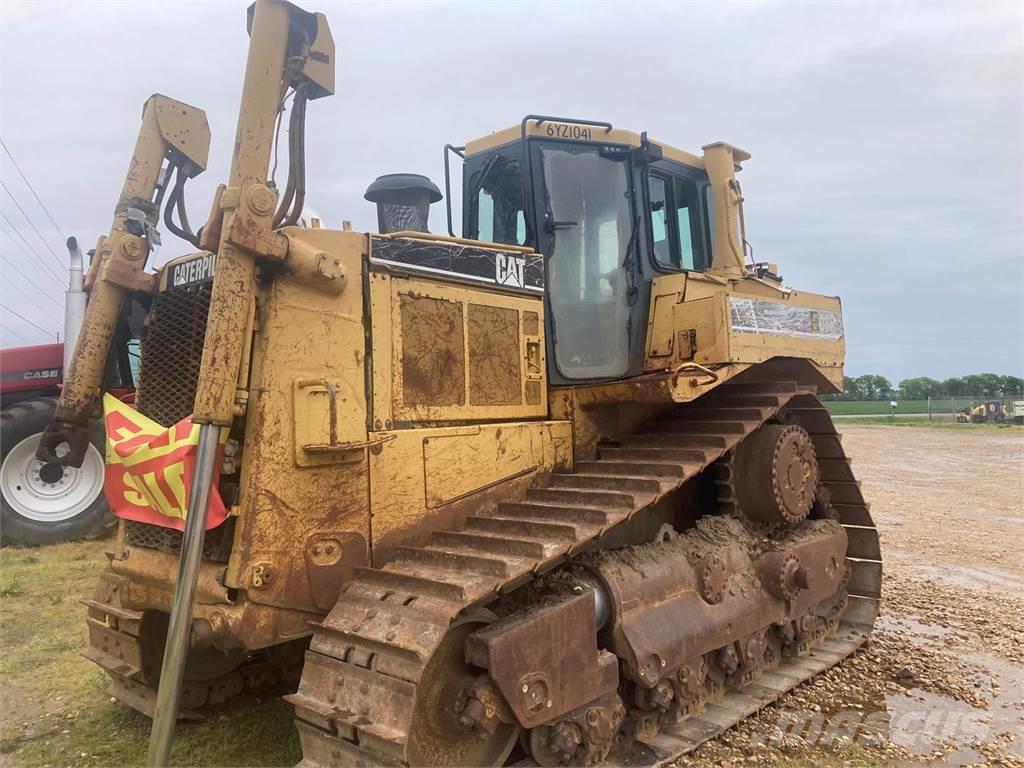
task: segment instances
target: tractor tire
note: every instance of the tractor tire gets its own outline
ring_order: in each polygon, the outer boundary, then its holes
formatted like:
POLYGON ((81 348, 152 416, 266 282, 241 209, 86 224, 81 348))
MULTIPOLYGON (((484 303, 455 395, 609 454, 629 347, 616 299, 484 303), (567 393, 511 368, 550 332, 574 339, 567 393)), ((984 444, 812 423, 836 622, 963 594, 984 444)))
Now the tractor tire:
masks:
POLYGON ((42 397, 17 403, 0 411, 0 494, 2 498, 2 513, 0 517, 0 542, 4 545, 42 545, 83 538, 96 538, 110 531, 115 523, 103 490, 104 470, 104 430, 102 421, 97 421, 90 429, 91 442, 81 468, 65 467, 41 462, 34 457, 42 433, 53 417, 57 403, 56 398, 42 397))

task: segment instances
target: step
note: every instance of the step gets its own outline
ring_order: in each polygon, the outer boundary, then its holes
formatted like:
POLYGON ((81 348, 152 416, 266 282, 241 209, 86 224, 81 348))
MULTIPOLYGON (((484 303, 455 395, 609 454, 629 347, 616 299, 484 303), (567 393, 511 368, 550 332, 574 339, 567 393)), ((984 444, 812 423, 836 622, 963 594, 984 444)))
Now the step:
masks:
POLYGON ((464 602, 466 598, 466 591, 463 585, 444 581, 440 581, 391 570, 385 570, 362 567, 355 567, 353 571, 353 577, 371 585, 400 592, 411 595, 423 595, 453 602, 464 602))
POLYGON ((718 390, 707 395, 708 405, 739 407, 749 407, 777 409, 789 399, 790 394, 752 394, 740 392, 728 392, 718 390))
POLYGON ((679 434, 705 435, 710 434, 744 434, 754 430, 760 421, 696 421, 674 418, 655 423, 650 426, 658 432, 668 432, 679 434))
POLYGON ((470 531, 526 538, 548 543, 577 542, 579 537, 577 528, 573 525, 558 523, 538 522, 518 519, 494 517, 471 516, 466 519, 466 529, 470 531))
POLYGON ((737 382, 733 381, 720 387, 716 392, 725 392, 729 393, 738 392, 753 394, 769 394, 776 393, 791 394, 800 391, 800 387, 795 382, 791 381, 753 382, 737 382))
POLYGON ((543 504, 535 503, 500 503, 492 516, 529 520, 535 520, 543 522, 573 523, 604 526, 608 521, 608 514, 606 510, 576 506, 543 504))
POLYGON ((697 448, 704 447, 721 449, 726 447, 728 440, 720 435, 694 435, 663 433, 644 433, 625 435, 618 438, 619 445, 626 446, 662 447, 669 448, 697 448))
POLYGON ((617 493, 605 491, 598 491, 567 489, 529 488, 527 492, 527 500, 542 503, 596 508, 617 509, 632 509, 635 504, 633 496, 623 493, 617 493))
POLYGON ((613 475, 629 477, 674 479, 683 477, 685 473, 683 464, 663 462, 640 462, 600 460, 598 461, 582 461, 575 464, 576 473, 594 475, 613 475))
POLYGON ((546 555, 544 545, 536 541, 469 533, 462 531, 440 531, 433 534, 431 540, 432 545, 468 550, 472 550, 488 554, 535 559, 543 559, 546 555))
POLYGON ((750 421, 757 423, 761 422, 769 415, 769 409, 740 407, 726 407, 704 406, 695 404, 681 409, 677 414, 673 414, 672 418, 692 422, 729 420, 750 421))
POLYGON ((661 484, 657 479, 646 477, 576 472, 572 474, 557 474, 551 476, 549 488, 563 489, 587 489, 656 494, 661 494, 661 484))
POLYGON ((431 549, 412 547, 397 547, 394 563, 408 564, 414 567, 424 565, 445 570, 453 570, 457 573, 470 573, 476 575, 490 575, 504 578, 509 575, 508 564, 502 560, 475 555, 469 555, 442 549, 431 549))
POLYGON ((672 448, 664 447, 658 448, 635 445, 623 446, 599 445, 598 450, 601 461, 624 461, 646 463, 667 463, 683 466, 688 475, 692 466, 703 467, 708 461, 707 451, 695 448, 672 448))

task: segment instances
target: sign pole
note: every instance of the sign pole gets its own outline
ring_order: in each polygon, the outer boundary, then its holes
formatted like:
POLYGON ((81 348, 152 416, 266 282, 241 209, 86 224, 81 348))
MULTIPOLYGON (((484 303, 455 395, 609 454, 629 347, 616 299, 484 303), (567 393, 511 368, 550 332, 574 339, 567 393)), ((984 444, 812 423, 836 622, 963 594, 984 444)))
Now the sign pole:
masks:
POLYGON ((189 644, 193 605, 200 565, 220 431, 220 427, 213 424, 201 424, 196 459, 189 499, 175 591, 173 599, 152 727, 147 763, 150 768, 163 768, 168 765, 189 644))

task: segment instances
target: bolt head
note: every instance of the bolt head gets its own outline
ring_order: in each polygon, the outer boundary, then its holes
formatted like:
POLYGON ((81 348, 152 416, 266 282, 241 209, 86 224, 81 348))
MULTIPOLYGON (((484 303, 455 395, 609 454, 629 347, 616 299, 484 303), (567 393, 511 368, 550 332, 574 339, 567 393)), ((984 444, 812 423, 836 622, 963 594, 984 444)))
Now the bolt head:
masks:
POLYGON ((273 211, 277 201, 276 195, 268 188, 263 186, 256 186, 249 191, 248 198, 248 205, 251 211, 258 216, 269 216, 273 211))
POLYGON ((124 257, 130 260, 137 260, 141 258, 145 255, 145 247, 141 238, 134 236, 129 236, 122 239, 120 247, 121 252, 124 257))

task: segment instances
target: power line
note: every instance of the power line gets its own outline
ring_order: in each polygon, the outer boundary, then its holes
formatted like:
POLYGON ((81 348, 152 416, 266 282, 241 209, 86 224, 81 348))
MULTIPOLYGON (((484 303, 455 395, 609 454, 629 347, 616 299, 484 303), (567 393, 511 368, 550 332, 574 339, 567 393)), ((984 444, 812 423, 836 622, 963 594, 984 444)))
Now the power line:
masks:
POLYGON ((4 183, 0 179, 0 185, 9 196, 30 226, 37 235, 42 243, 62 267, 66 270, 67 266, 45 240, 41 234, 17 200, 4 183))
POLYGON ((25 183, 51 223, 66 242, 67 238, 64 234, 62 229, 52 216, 27 178, 18 165, 6 144, 0 138, 0 143, 15 168, 25 183))
MULTIPOLYGON (((6 215, 0 210, 0 217, 10 226, 12 231, 16 234, 29 250, 27 251, 19 245, 19 249, 27 256, 30 252, 36 259, 63 288, 62 280, 49 266, 28 242, 6 215)), ((0 229, 10 236, 8 231, 0 229)), ((12 236, 12 241, 16 242, 12 236)))
POLYGON ((0 307, 42 332, 48 336, 54 336, 54 332, 46 330, 37 324, 1 303, 0 302, 0 307))
MULTIPOLYGON (((9 281, 5 284, 9 287, 14 288, 17 292, 34 305, 36 305, 37 301, 27 294, 15 281, 9 281)), ((56 305, 56 301, 52 303, 56 305)), ((54 300, 50 299, 51 303, 54 300)), ((50 298, 47 296, 48 300, 50 298)))
MULTIPOLYGON (((6 263, 20 275, 25 280, 27 284, 31 285, 37 289, 44 297, 56 306, 63 312, 63 307, 59 304, 36 283, 22 272, 18 266, 9 260, 0 252, 0 260, 6 263)), ((10 285, 17 287, 15 283, 9 281, 10 285)))
POLYGON ((20 333, 9 327, 2 328, 3 332, 11 334, 20 340, 27 343, 31 343, 31 340, 27 338, 20 333))

